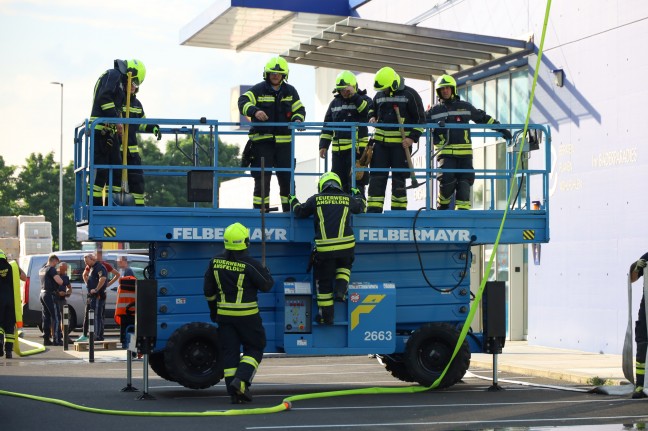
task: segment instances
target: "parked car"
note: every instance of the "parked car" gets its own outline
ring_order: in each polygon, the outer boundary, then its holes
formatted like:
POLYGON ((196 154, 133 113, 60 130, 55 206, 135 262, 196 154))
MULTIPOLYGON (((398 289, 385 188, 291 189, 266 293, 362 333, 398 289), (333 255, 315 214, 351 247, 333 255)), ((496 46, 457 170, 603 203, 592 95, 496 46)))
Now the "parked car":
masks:
MULTIPOLYGON (((25 326, 36 326, 41 327, 42 317, 42 308, 40 300, 40 293, 41 289, 39 271, 47 262, 49 254, 38 254, 32 255, 20 256, 19 265, 27 275, 27 280, 21 283, 21 293, 23 308, 23 321, 25 326)), ((55 252, 62 262, 68 263, 68 274, 72 287, 72 295, 66 300, 69 307, 69 326, 72 331, 83 324, 84 309, 86 301, 86 289, 82 277, 85 266, 83 258, 87 251, 76 250, 78 251, 67 251, 55 252)), ((109 263, 118 270, 116 259, 118 255, 126 255, 129 263, 134 272, 137 279, 145 279, 144 272, 149 263, 147 255, 129 253, 129 250, 112 250, 103 252, 103 260, 109 263)), ((108 290, 107 294, 105 315, 106 323, 109 327, 113 322, 118 282, 114 282, 108 290)))

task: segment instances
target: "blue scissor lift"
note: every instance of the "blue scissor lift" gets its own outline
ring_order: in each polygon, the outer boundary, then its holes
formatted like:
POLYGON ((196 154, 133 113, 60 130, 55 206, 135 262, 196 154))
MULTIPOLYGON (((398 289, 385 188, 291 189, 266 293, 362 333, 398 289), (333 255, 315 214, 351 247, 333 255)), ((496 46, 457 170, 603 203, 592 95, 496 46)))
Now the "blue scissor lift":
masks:
MULTIPOLYGON (((272 292, 259 294, 259 304, 268 340, 266 352, 302 355, 340 355, 375 354, 397 379, 431 385, 448 363, 470 310, 470 283, 471 245, 494 244, 504 215, 504 210, 440 211, 426 209, 355 215, 352 221, 356 239, 356 254, 347 301, 336 303, 334 326, 316 324, 317 309, 312 271, 307 272, 313 243, 313 219, 297 219, 290 213, 271 212, 264 215, 265 236, 261 234, 262 218, 259 210, 218 208, 219 180, 246 175, 250 168, 218 167, 217 145, 198 149, 198 136, 208 135, 213 143, 224 136, 244 132, 230 131, 235 124, 209 120, 123 119, 102 118, 79 125, 75 131, 76 223, 88 229, 89 241, 148 242, 150 263, 147 272, 155 301, 155 334, 149 364, 158 375, 191 388, 207 388, 222 380, 215 330, 203 295, 203 276, 210 258, 221 253, 224 228, 237 220, 250 229, 250 254, 259 259, 263 254, 276 282, 272 292), (196 148, 188 157, 192 162, 181 166, 142 166, 146 176, 188 177, 204 173, 212 184, 210 203, 176 207, 94 206, 88 199, 88 186, 94 179, 92 129, 96 124, 119 122, 134 124, 160 124, 165 135, 193 135, 196 148)), ((549 241, 548 181, 550 164, 550 129, 541 125, 530 125, 522 157, 544 137, 536 170, 525 167, 513 176, 524 125, 500 125, 515 132, 514 143, 510 147, 506 169, 476 169, 477 179, 514 185, 514 196, 500 238, 500 244, 541 243, 549 241), (532 209, 529 196, 532 184, 534 196, 542 196, 540 207, 532 209)), ((470 331, 442 382, 444 388, 459 381, 468 369, 471 352, 483 352, 483 334, 470 331)), ((415 169, 426 194, 426 208, 432 208, 436 169, 428 151, 425 167, 415 169)), ((302 123, 300 132, 293 128, 293 141, 318 134, 323 123, 302 123)), ((498 132, 471 124, 474 136, 499 136, 498 132)), ((359 124, 329 123, 325 127, 354 128, 359 124)), ((437 125, 427 124, 424 142, 429 142, 430 133, 437 125)), ((292 175, 311 175, 315 183, 318 173, 297 173, 292 175)), ((249 206, 252 196, 243 196, 240 200, 249 206)), ((102 167, 116 169, 129 168, 123 165, 102 167)), ((108 202, 115 200, 108 189, 108 202)))

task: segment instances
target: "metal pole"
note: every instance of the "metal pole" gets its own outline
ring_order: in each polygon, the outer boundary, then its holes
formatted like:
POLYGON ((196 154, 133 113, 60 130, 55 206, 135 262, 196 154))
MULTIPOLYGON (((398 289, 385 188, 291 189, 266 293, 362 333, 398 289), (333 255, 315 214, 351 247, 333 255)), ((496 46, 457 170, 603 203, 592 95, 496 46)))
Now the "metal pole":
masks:
POLYGON ((91 307, 88 312, 89 314, 89 324, 88 328, 89 334, 89 362, 92 363, 94 362, 94 329, 95 321, 94 323, 95 317, 95 310, 91 307))
POLYGON ((60 156, 59 179, 59 218, 58 216, 59 224, 58 234, 59 242, 59 251, 63 251, 63 94, 64 84, 61 82, 51 82, 51 84, 60 85, 61 93, 60 102, 61 106, 60 111, 60 156))

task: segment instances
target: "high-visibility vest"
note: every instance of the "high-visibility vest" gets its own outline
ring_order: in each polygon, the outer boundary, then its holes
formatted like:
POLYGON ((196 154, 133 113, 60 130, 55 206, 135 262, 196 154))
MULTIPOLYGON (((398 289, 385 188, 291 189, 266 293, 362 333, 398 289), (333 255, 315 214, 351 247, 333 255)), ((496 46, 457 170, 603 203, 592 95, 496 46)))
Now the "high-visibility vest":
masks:
POLYGON ((133 276, 120 277, 117 293, 116 305, 114 319, 117 324, 121 324, 121 316, 134 315, 135 311, 136 291, 135 293, 136 282, 136 278, 133 276))

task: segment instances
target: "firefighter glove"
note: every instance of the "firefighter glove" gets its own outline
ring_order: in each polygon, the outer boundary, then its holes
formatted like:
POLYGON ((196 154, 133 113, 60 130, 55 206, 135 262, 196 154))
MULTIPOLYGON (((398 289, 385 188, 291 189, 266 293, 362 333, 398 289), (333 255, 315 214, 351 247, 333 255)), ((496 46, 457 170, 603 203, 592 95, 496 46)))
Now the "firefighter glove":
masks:
POLYGON ((500 130, 500 131, 502 135, 505 139, 510 141, 512 139, 512 135, 510 131, 506 129, 505 129, 500 130))
POLYGON ((161 140, 162 134, 160 131, 159 126, 157 125, 153 125, 152 130, 153 135, 156 136, 158 141, 161 140))
POLYGON ((208 301, 208 305, 210 310, 210 319, 212 322, 216 322, 217 320, 217 305, 216 301, 208 301))
POLYGON ((357 188, 352 188, 351 191, 354 196, 360 194, 360 190, 357 188))
POLYGON ((644 259, 640 259, 636 262, 635 267, 637 270, 641 268, 642 269, 646 268, 647 264, 647 261, 644 259))

